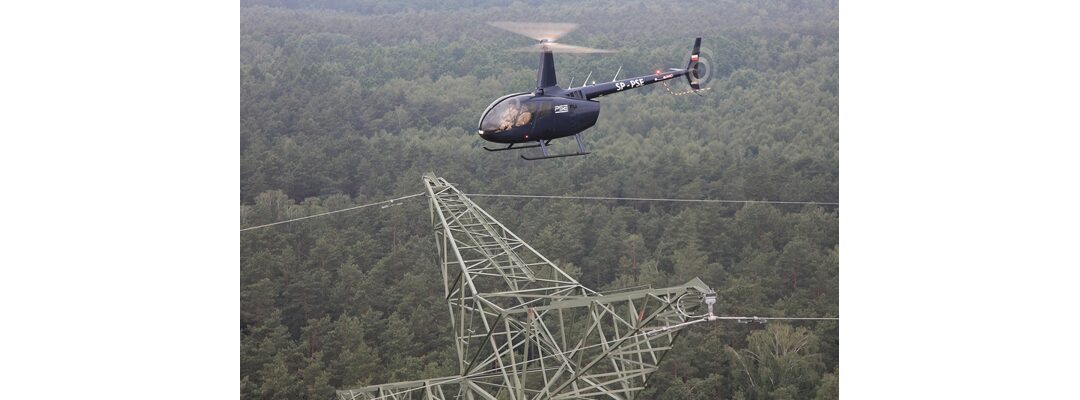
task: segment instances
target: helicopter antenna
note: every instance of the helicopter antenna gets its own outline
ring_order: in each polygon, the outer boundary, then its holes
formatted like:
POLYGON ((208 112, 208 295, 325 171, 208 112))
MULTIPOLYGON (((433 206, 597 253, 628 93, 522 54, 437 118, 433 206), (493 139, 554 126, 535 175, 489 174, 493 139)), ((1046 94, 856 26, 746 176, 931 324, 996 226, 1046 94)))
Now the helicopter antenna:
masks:
POLYGON ((572 89, 573 87, 574 76, 571 76, 571 78, 570 82, 568 86, 568 89, 572 89))
POLYGON ((591 75, 592 71, 590 71, 582 85, 583 87, 588 84, 588 80, 591 75))
POLYGON ((620 66, 616 73, 611 82, 615 82, 616 81, 618 76, 621 71, 621 66, 622 68, 621 64, 620 66))

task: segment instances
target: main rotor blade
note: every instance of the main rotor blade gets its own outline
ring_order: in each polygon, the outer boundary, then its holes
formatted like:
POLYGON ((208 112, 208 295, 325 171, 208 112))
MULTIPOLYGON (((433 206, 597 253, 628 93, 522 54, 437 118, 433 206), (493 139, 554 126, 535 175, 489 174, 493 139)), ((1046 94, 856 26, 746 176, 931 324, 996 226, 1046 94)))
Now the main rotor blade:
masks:
POLYGON ((539 43, 539 44, 531 46, 513 49, 512 51, 521 52, 527 52, 550 51, 554 53, 592 54, 595 53, 613 53, 614 51, 610 50, 606 50, 556 43, 539 43))
POLYGON ((499 22, 489 22, 490 25, 529 37, 539 41, 547 40, 554 41, 577 28, 578 24, 568 23, 544 23, 522 22, 501 21, 499 22))

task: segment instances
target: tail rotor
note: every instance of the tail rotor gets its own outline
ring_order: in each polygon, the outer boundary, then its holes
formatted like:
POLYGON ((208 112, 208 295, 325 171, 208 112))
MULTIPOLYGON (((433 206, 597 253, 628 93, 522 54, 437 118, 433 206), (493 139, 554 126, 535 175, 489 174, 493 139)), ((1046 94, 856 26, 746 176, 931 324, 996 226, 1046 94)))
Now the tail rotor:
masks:
POLYGON ((672 92, 669 87, 668 92, 674 95, 683 95, 693 93, 699 94, 710 89, 707 85, 711 78, 711 66, 709 62, 711 54, 708 48, 701 48, 701 37, 695 39, 692 50, 685 60, 684 58, 687 72, 685 76, 690 87, 689 90, 681 92, 672 92))

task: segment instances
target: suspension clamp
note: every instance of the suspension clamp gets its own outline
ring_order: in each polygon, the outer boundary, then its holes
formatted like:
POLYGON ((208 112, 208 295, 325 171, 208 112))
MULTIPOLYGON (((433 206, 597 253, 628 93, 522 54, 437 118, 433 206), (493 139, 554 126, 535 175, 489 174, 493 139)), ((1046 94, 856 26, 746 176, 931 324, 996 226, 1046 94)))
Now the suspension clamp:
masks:
POLYGON ((705 293, 705 302, 708 308, 708 314, 706 319, 710 321, 717 319, 714 313, 714 306, 717 301, 717 297, 715 292, 705 293))

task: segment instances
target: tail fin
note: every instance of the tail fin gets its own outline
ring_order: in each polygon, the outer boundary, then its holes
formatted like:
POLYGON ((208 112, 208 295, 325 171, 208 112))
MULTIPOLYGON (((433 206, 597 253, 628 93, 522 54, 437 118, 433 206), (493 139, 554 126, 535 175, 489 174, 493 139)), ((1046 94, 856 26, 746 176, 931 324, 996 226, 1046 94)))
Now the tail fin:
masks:
POLYGON ((699 62, 699 57, 701 38, 699 37, 695 39, 695 40, 689 63, 686 68, 688 72, 686 75, 688 81, 693 90, 700 90, 699 79, 702 75, 701 66, 699 62))

